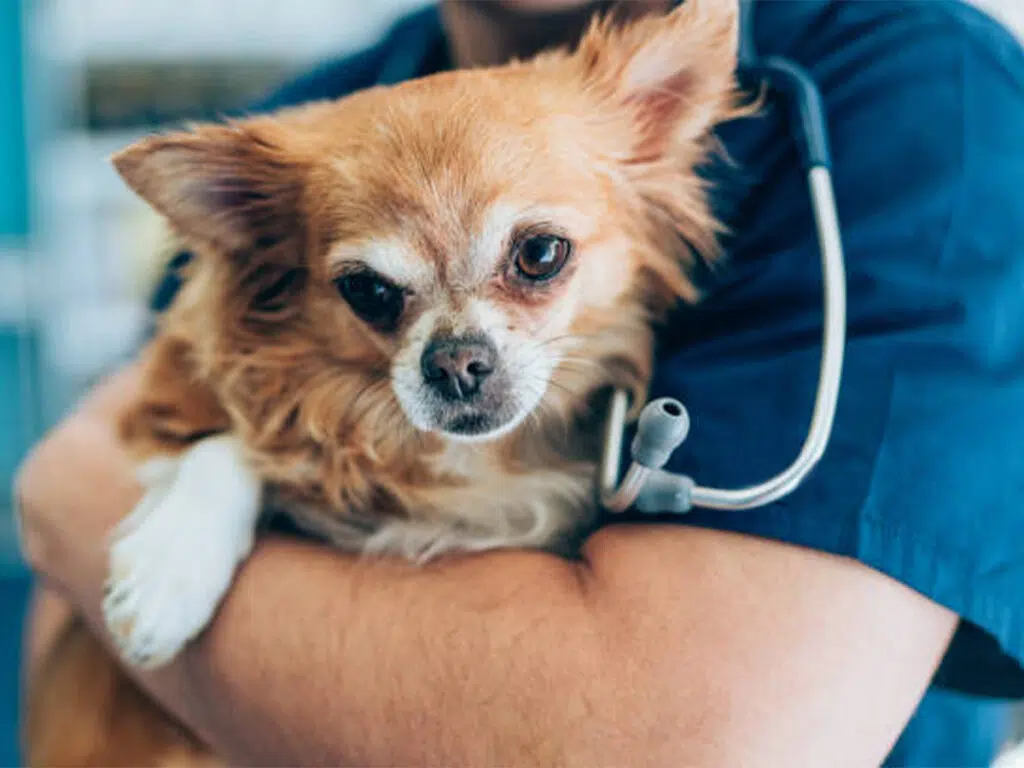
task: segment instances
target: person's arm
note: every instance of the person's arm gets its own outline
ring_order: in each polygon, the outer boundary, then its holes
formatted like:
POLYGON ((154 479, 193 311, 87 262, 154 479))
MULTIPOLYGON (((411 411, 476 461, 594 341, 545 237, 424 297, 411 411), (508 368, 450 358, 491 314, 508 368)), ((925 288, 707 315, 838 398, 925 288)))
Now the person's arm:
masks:
MULTIPOLYGON (((590 539, 582 565, 521 551, 446 560, 421 570, 392 561, 367 563, 307 544, 273 538, 257 547, 211 628, 170 667, 140 678, 151 691, 230 759, 248 764, 610 765, 879 764, 911 715, 948 643, 957 617, 918 594, 859 564, 777 543, 705 530, 653 526, 609 528, 590 539)), ((88 405, 38 449, 20 476, 28 554, 96 620, 103 573, 100 534, 139 497, 102 405, 88 405), (63 529, 54 520, 75 520, 63 529)))

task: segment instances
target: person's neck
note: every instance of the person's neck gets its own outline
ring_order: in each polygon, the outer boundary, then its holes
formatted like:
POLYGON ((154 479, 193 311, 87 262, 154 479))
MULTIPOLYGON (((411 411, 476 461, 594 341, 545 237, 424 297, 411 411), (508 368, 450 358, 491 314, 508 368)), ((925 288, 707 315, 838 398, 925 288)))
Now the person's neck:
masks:
POLYGON ((597 0, 566 10, 535 12, 511 9, 496 0, 447 0, 440 5, 447 32, 452 63, 459 68, 482 67, 500 65, 516 58, 528 58, 546 49, 575 44, 596 13, 614 13, 617 18, 623 21, 653 12, 666 11, 673 5, 672 0, 597 0))

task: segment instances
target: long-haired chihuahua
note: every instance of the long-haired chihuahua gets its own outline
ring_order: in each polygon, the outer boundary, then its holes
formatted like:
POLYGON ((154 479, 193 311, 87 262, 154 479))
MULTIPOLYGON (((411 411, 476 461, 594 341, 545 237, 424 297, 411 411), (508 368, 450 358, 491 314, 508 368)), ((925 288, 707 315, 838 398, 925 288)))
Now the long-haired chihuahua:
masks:
MULTIPOLYGON (((612 388, 627 388, 642 406, 652 365, 653 327, 676 302, 699 299, 690 268, 715 258, 719 233, 698 168, 713 148, 712 127, 743 112, 735 82, 738 12, 736 0, 689 0, 669 14, 620 25, 597 19, 576 47, 497 67, 451 72, 261 116, 144 139, 115 155, 114 164, 126 183, 166 220, 177 241, 193 254, 182 289, 144 353, 144 385, 120 426, 147 492, 114 533, 104 611, 111 639, 126 663, 150 667, 168 662, 211 621, 267 512, 284 512, 305 530, 347 551, 427 560, 446 553, 528 546, 570 555, 597 520, 597 469, 605 399, 612 388)), ((85 626, 74 622, 31 691, 27 751, 31 765, 109 765, 208 762, 204 749, 137 690, 85 626)))

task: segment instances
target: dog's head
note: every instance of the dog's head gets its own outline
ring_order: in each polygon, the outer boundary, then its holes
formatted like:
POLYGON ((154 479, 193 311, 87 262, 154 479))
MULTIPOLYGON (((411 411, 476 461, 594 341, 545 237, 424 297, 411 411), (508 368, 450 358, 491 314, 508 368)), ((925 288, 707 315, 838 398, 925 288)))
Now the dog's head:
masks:
POLYGON ((555 52, 503 67, 449 73, 247 120, 143 140, 115 156, 115 165, 128 184, 158 211, 211 268, 221 309, 211 331, 232 335, 233 355, 297 360, 280 352, 286 346, 305 349, 306 368, 293 373, 322 380, 334 373, 390 381, 388 394, 415 428, 460 439, 492 438, 507 433, 545 404, 564 414, 594 388, 647 376, 651 313, 697 295, 686 273, 690 260, 714 251, 715 229, 695 167, 706 154, 711 126, 735 112, 736 0, 689 0, 667 17, 648 18, 622 29, 596 22, 574 51, 555 52))

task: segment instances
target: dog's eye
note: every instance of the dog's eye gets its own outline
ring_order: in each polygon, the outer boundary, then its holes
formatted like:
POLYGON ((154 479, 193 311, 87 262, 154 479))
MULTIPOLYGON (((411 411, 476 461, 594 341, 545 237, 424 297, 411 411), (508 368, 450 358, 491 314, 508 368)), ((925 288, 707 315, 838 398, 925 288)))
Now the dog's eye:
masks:
POLYGON ((368 273, 353 273, 338 278, 335 283, 340 294, 358 316, 366 322, 383 330, 390 330, 395 326, 404 306, 405 296, 402 289, 378 276, 368 273))
POLYGON ((514 257, 516 269, 520 275, 528 280, 537 282, 549 280, 558 274, 565 265, 570 255, 571 247, 567 240, 553 235, 533 235, 523 239, 516 245, 514 257))

